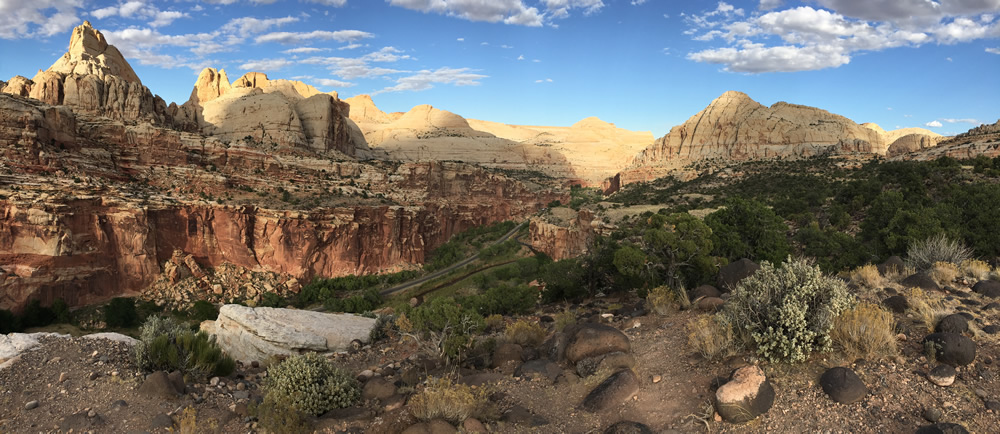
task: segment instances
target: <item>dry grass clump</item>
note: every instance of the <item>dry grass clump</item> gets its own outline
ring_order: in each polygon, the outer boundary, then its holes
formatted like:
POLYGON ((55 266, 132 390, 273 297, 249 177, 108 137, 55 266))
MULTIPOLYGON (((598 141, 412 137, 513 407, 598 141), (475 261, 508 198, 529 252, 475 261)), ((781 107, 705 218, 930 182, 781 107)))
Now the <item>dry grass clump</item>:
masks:
POLYGON ((492 314, 485 318, 486 329, 489 331, 498 331, 504 328, 505 324, 505 320, 503 316, 498 314, 492 314))
POLYGON ((576 314, 568 309, 556 315, 554 319, 554 327, 555 331, 560 332, 570 325, 576 324, 577 320, 576 318, 576 314))
POLYGON ((934 263, 930 270, 928 271, 928 275, 940 285, 944 285, 953 282, 961 274, 958 266, 949 262, 938 261, 934 263))
POLYGON ((972 259, 961 262, 961 266, 962 274, 965 276, 977 281, 986 280, 990 277, 991 267, 986 262, 979 260, 972 259))
POLYGON ((437 379, 429 379, 426 387, 415 394, 409 401, 409 407, 412 414, 420 420, 428 421, 437 418, 442 418, 454 424, 460 424, 466 419, 472 417, 482 420, 497 419, 497 411, 489 399, 490 391, 483 387, 475 388, 468 385, 456 383, 448 378, 439 378, 437 379))
POLYGON ((666 286, 659 286, 649 290, 646 300, 650 306, 652 311, 660 315, 666 315, 672 312, 673 305, 677 297, 676 297, 675 293, 666 286))
POLYGON ((915 242, 908 246, 907 255, 907 264, 912 266, 921 271, 928 270, 932 268, 936 262, 948 262, 954 264, 960 264, 972 258, 972 250, 964 245, 964 243, 958 240, 952 240, 942 233, 924 240, 915 242))
POLYGON ((876 266, 872 264, 868 264, 857 268, 850 272, 850 277, 851 281, 868 288, 878 288, 882 286, 884 279, 876 266))
POLYGON ((688 344, 708 360, 726 357, 735 353, 736 347, 731 324, 720 321, 719 317, 710 315, 702 315, 688 322, 687 326, 688 338, 688 344))
POLYGON ((876 359, 894 357, 897 353, 893 314, 872 303, 860 303, 856 307, 844 311, 837 319, 831 333, 831 340, 847 355, 853 358, 876 359))
POLYGON ((909 304, 909 310, 915 320, 921 323, 926 327, 927 331, 933 333, 936 326, 940 319, 948 314, 940 300, 934 300, 922 290, 918 288, 912 288, 907 295, 907 299, 909 304))
POLYGON ((526 347, 535 347, 541 344, 546 338, 548 333, 546 329, 539 324, 526 321, 522 319, 506 326, 504 335, 507 341, 513 343, 526 347))
POLYGON ((914 274, 918 271, 912 266, 908 265, 904 265, 901 269, 897 267, 891 267, 886 270, 886 274, 884 276, 885 280, 897 283, 905 278, 914 274))

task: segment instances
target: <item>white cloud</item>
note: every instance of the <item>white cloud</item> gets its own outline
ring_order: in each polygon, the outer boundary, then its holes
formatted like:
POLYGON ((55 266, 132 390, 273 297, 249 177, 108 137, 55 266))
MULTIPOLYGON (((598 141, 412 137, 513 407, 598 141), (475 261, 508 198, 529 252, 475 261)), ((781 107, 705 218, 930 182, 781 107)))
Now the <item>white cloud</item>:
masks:
POLYGON ((275 71, 294 64, 292 61, 285 59, 260 59, 262 60, 251 61, 240 65, 239 68, 243 70, 256 71, 275 71))
POLYGON ((464 42, 465 40, 466 39, 461 37, 456 39, 458 40, 456 41, 460 42, 464 42))
POLYGON ((990 48, 986 48, 985 51, 985 52, 989 53, 996 54, 1000 55, 1000 47, 994 47, 990 48))
MULTIPOLYGON (((537 27, 548 23, 554 26, 550 20, 567 17, 573 9, 581 9, 585 15, 589 15, 600 11, 605 5, 602 0, 542 0, 538 3, 544 6, 545 11, 540 11, 538 7, 527 6, 523 0, 494 0, 490 1, 478 0, 388 0, 391 5, 428 13, 433 13, 445 15, 472 21, 479 21, 495 23, 502 22, 506 24, 537 27)), ((633 4, 642 4, 647 0, 633 1, 633 4)))
POLYGON ((974 125, 979 125, 983 123, 976 119, 968 118, 954 119, 956 118, 945 118, 941 120, 947 123, 968 123, 974 125))
POLYGON ((332 40, 340 42, 353 42, 362 39, 375 37, 372 33, 356 30, 347 30, 329 31, 317 30, 310 32, 274 32, 265 34, 255 38, 255 43, 262 43, 275 42, 283 44, 298 44, 311 39, 332 40))
POLYGON ((338 88, 351 87, 357 85, 350 82, 324 78, 320 78, 318 79, 314 79, 313 82, 320 86, 333 87, 338 88))
POLYGON ((649 0, 632 0, 631 3, 631 5, 635 6, 644 4, 649 0))
POLYGON ((327 6, 338 7, 343 7, 347 2, 347 0, 306 0, 309 2, 327 6))
POLYGON ((396 80, 396 85, 374 92, 373 95, 387 92, 408 91, 419 91, 433 88, 435 84, 451 84, 457 86, 473 86, 481 84, 479 80, 489 77, 488 76, 480 74, 469 68, 453 68, 443 67, 433 71, 429 70, 421 70, 412 75, 402 77, 396 80))
POLYGON ((319 52, 327 50, 323 48, 309 47, 299 47, 282 51, 283 53, 290 54, 302 54, 319 52))
POLYGON ((77 0, 35 0, 23 2, 19 1, 4 0, 0 2, 0 39, 15 39, 42 36, 50 36, 66 32, 81 22, 77 14, 77 0))
POLYGON ((143 19, 151 20, 147 24, 152 27, 161 27, 169 25, 174 21, 180 18, 189 17, 187 13, 175 11, 164 11, 151 4, 147 4, 145 0, 131 0, 114 6, 110 6, 91 11, 90 15, 98 19, 102 19, 114 16, 119 16, 124 18, 143 19))
POLYGON ((779 7, 783 4, 783 0, 760 0, 758 8, 761 10, 770 10, 779 7))
MULTIPOLYGON (((899 47, 914 47, 933 42, 949 44, 1000 36, 1000 23, 990 14, 964 16, 950 15, 948 11, 962 11, 976 13, 1000 8, 1000 0, 941 0, 940 6, 928 9, 918 5, 912 17, 894 9, 896 2, 880 0, 816 0, 827 9, 803 6, 753 15, 745 19, 741 17, 743 11, 721 1, 715 9, 701 14, 682 14, 689 27, 684 33, 699 41, 722 41, 723 45, 688 53, 687 58, 696 61, 723 65, 727 71, 754 73, 803 71, 838 67, 847 64, 856 53, 899 47), (869 4, 882 4, 886 8, 875 11, 869 4), (983 2, 993 3, 992 8, 975 5, 983 2), (880 16, 886 21, 866 21, 880 16), (842 15, 838 7, 850 12, 842 15), (920 26, 913 25, 917 20, 925 24, 920 26), (860 20, 854 16, 869 17, 860 20), (935 19, 928 23, 927 16, 935 19)), ((763 0, 761 10, 779 6, 780 2, 763 0)), ((900 0, 899 4, 928 3, 923 0, 900 0)))
POLYGON ((525 58, 523 55, 519 55, 517 59, 518 61, 522 61, 526 59, 525 58))
POLYGON ((410 55, 400 54, 403 51, 389 45, 375 52, 369 53, 361 57, 361 60, 375 62, 394 62, 405 59, 410 59, 410 55))
POLYGON ((170 25, 174 20, 188 16, 187 14, 175 11, 158 11, 154 17, 153 21, 148 24, 153 27, 160 27, 170 25))
POLYGON ((221 30, 229 32, 234 32, 244 37, 254 34, 261 33, 273 27, 280 26, 290 23, 299 21, 299 18, 289 16, 279 18, 260 19, 252 17, 244 17, 232 19, 223 26, 221 30))
POLYGON ((549 78, 545 79, 543 79, 535 80, 535 83, 549 83, 553 82, 553 79, 549 78))
POLYGON ((936 121, 927 122, 925 125, 925 126, 935 128, 939 128, 943 126, 944 125, 940 122, 935 120, 936 121))

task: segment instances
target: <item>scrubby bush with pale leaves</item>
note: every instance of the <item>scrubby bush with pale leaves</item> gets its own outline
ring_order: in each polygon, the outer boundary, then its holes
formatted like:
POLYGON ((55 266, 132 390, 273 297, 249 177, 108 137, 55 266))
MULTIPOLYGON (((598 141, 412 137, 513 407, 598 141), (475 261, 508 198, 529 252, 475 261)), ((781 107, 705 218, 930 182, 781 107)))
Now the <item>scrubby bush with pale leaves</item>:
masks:
POLYGON ((992 268, 986 262, 979 260, 971 259, 961 262, 961 268, 964 275, 977 281, 986 280, 988 279, 992 268))
POLYGON ((756 273, 740 282, 734 290, 721 313, 737 334, 742 344, 755 347, 758 354, 771 361, 801 362, 805 360, 812 351, 829 351, 832 346, 829 334, 835 319, 841 312, 854 304, 854 297, 849 293, 845 283, 839 279, 823 275, 819 268, 805 259, 790 259, 778 268, 765 261, 756 273))
POLYGON ((357 381, 348 374, 336 367, 324 357, 315 353, 308 353, 291 357, 269 368, 265 389, 268 397, 285 402, 297 410, 307 414, 320 415, 334 408, 346 408, 357 402, 360 397, 360 389, 357 381))

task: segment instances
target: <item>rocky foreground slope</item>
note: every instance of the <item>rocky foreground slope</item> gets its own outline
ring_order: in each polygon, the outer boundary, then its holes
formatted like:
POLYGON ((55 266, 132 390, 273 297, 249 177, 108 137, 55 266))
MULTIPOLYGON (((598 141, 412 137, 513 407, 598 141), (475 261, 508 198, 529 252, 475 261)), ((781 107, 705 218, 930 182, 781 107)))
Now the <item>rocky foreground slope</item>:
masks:
POLYGON ((407 163, 356 160, 368 151, 347 117, 347 104, 301 83, 267 79, 263 74, 247 74, 230 87, 223 71, 203 71, 186 105, 166 107, 140 83, 126 61, 88 22, 75 29, 68 54, 33 80, 17 78, 3 84, 0 96, 0 218, 0 308, 17 310, 32 298, 48 304, 57 298, 79 305, 138 291, 154 281, 175 252, 192 256, 197 263, 210 268, 227 262, 250 269, 286 273, 299 279, 394 270, 422 263, 430 250, 464 228, 525 216, 562 195, 466 164, 428 161, 407 163), (262 120, 255 125, 239 112, 257 106, 262 120))

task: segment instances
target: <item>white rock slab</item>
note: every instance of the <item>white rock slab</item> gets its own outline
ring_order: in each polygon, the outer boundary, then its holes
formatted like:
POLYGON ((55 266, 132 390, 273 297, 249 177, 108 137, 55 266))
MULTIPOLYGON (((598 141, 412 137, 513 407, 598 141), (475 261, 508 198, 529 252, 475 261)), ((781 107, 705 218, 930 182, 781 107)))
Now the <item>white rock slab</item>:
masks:
POLYGON ((252 308, 240 305, 231 304, 222 306, 217 321, 206 321, 201 324, 201 330, 215 336, 218 343, 230 356, 245 363, 256 361, 265 365, 275 356, 286 356, 311 352, 324 353, 346 351, 353 340, 368 341, 376 320, 351 314, 336 314, 290 309, 262 307, 252 308))
POLYGON ((52 336, 66 338, 71 336, 61 334, 46 332, 40 332, 38 333, 13 333, 0 335, 0 369, 3 369, 15 360, 21 354, 39 345, 39 338, 47 336, 52 336))

